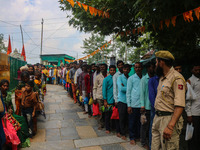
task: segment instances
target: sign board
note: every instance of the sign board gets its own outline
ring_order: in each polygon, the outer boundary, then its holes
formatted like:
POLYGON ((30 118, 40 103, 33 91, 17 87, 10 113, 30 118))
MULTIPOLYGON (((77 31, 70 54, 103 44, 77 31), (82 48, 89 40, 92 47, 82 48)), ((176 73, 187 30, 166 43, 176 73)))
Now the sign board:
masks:
POLYGON ((10 83, 10 63, 9 56, 6 54, 0 53, 0 81, 3 79, 7 79, 10 83))

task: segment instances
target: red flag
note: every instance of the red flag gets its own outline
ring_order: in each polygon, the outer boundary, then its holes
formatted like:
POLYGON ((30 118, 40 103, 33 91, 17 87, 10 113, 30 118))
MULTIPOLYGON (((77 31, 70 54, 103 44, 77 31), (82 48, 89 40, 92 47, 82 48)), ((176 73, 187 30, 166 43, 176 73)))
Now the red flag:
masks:
POLYGON ((23 46, 21 56, 25 57, 24 58, 24 61, 26 61, 25 51, 24 44, 23 46))
POLYGON ((8 56, 11 52, 12 53, 11 43, 10 38, 10 34, 9 36, 9 40, 8 45, 7 54, 8 56))

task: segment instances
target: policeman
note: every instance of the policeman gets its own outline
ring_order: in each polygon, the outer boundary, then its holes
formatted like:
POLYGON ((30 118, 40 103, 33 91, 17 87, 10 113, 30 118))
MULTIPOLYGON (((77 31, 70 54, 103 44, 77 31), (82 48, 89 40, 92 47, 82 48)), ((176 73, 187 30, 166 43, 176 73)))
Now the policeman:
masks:
POLYGON ((155 107, 156 113, 155 117, 153 121, 152 132, 152 145, 151 149, 154 150, 169 150, 174 149, 178 150, 179 148, 179 136, 181 132, 181 130, 183 126, 183 120, 181 115, 185 106, 185 86, 186 88, 184 77, 179 73, 172 67, 173 62, 175 59, 173 55, 168 51, 159 51, 155 53, 156 57, 156 72, 159 77, 160 77, 159 84, 157 90, 157 94, 155 102, 155 107))

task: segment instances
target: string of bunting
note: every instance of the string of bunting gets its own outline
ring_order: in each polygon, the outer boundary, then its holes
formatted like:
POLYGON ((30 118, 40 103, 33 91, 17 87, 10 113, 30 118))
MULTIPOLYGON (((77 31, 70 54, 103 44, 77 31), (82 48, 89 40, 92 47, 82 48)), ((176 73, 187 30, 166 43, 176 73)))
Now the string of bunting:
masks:
MULTIPOLYGON (((87 13, 88 9, 90 13, 92 16, 94 16, 92 15, 97 16, 98 13, 99 18, 101 15, 104 19, 105 16, 105 18, 109 18, 110 16, 109 17, 109 12, 103 11, 90 6, 77 1, 76 0, 77 5, 81 8, 83 8, 87 13)), ((75 2, 73 0, 65 0, 68 1, 70 3, 73 8, 75 4, 75 2)), ((61 0, 62 2, 64 1, 62 0, 61 0)))
MULTIPOLYGON (((194 21, 193 15, 193 11, 194 12, 198 20, 200 19, 200 7, 196 7, 198 8, 193 9, 178 15, 171 17, 171 19, 165 19, 164 21, 160 21, 159 28, 159 30, 163 30, 164 24, 167 26, 168 29, 170 25, 170 21, 173 26, 174 28, 176 25, 176 20, 178 16, 183 15, 183 19, 187 22, 189 22, 189 23, 194 21)), ((131 34, 131 33, 134 34, 144 33, 145 31, 145 26, 141 26, 143 27, 139 27, 135 29, 124 31, 123 31, 119 33, 121 36, 125 36, 125 35, 127 36, 131 34)), ((154 31, 156 31, 156 28, 154 24, 152 24, 154 31)))
POLYGON ((104 48, 108 46, 108 44, 111 44, 111 40, 107 43, 106 43, 101 47, 100 48, 100 49, 95 50, 95 51, 88 55, 84 57, 74 60, 68 60, 66 59, 64 60, 70 63, 71 62, 82 60, 88 59, 89 57, 93 56, 104 49, 106 49, 104 48))

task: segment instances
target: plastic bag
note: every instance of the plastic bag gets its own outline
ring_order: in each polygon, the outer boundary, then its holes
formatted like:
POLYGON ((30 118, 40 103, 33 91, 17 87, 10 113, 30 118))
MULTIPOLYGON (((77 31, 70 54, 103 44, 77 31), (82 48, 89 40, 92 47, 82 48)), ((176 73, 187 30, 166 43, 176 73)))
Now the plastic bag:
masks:
POLYGON ((99 110, 99 104, 98 103, 96 104, 93 103, 92 107, 93 111, 93 116, 101 115, 101 114, 99 110))
POLYGON ((85 97, 84 102, 84 104, 88 104, 89 100, 88 97, 85 97))
POLYGON ((147 121, 146 115, 144 113, 140 115, 142 116, 141 117, 140 120, 142 125, 146 123, 147 121))
POLYGON ((114 105, 112 114, 111 119, 119 119, 119 115, 118 108, 117 109, 114 105))
POLYGON ((186 141, 191 139, 193 135, 194 128, 192 124, 191 122, 191 124, 187 123, 186 129, 186 133, 185 138, 186 141))

